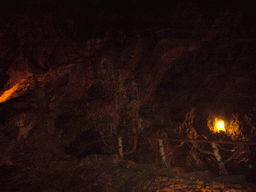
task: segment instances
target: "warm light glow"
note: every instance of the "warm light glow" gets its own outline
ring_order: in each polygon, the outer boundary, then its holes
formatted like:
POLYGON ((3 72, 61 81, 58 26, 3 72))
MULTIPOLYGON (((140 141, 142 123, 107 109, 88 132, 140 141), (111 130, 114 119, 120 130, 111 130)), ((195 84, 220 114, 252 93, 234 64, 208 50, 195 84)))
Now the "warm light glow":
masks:
POLYGON ((0 99, 0 103, 2 103, 8 100, 11 95, 18 89, 18 85, 20 85, 18 83, 10 89, 6 91, 1 95, 0 99))
POLYGON ((215 122, 215 131, 217 132, 224 131, 225 133, 226 130, 224 125, 224 121, 222 120, 220 120, 216 119, 215 122))

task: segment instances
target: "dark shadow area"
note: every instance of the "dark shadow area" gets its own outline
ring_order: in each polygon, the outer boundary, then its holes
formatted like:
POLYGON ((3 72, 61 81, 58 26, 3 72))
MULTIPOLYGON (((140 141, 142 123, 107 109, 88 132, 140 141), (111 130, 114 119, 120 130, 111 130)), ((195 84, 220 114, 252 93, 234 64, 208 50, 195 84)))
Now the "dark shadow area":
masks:
POLYGON ((104 152, 102 148, 102 142, 100 142, 101 138, 101 136, 98 132, 91 129, 90 129, 88 130, 87 130, 78 135, 69 145, 64 147, 64 151, 65 153, 73 155, 79 158, 82 158, 88 156, 92 154, 103 154, 104 152))

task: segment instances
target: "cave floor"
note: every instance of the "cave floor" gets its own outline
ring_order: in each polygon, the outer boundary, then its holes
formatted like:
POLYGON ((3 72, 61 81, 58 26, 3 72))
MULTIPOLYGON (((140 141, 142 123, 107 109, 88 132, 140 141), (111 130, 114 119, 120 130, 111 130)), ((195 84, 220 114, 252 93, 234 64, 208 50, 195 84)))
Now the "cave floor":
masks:
POLYGON ((27 169, 21 167, 9 166, 1 167, 0 172, 0 191, 10 192, 13 191, 17 192, 38 191, 43 192, 82 191, 121 192, 142 191, 161 191, 165 192, 178 191, 227 192, 235 192, 248 191, 252 192, 256 189, 256 185, 251 183, 246 183, 246 182, 243 176, 212 177, 208 171, 202 171, 186 173, 180 168, 156 169, 152 164, 138 164, 129 160, 120 160, 117 155, 99 156, 101 155, 93 155, 80 159, 68 159, 54 162, 47 171, 27 169))

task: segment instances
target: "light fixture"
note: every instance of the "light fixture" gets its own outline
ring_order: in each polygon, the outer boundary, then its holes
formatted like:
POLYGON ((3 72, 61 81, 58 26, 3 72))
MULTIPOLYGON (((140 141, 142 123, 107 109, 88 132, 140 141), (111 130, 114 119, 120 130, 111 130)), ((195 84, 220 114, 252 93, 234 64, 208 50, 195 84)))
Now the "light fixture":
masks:
POLYGON ((217 132, 221 132, 221 131, 225 132, 226 131, 225 127, 224 120, 216 118, 215 121, 214 131, 217 132))

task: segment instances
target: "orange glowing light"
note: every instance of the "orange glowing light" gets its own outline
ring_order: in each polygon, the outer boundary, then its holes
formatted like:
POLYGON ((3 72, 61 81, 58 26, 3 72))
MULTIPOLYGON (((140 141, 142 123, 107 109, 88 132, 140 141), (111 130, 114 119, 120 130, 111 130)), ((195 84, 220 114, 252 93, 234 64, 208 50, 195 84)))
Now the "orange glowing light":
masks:
POLYGON ((0 103, 2 103, 8 100, 11 95, 18 89, 18 85, 20 85, 18 83, 10 89, 6 91, 1 95, 0 99, 0 103))
POLYGON ((225 131, 224 132, 226 131, 224 121, 222 120, 215 119, 215 128, 214 126, 215 132, 225 131))

